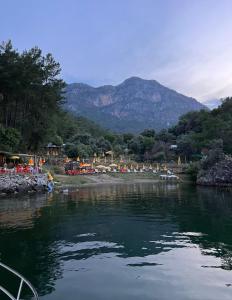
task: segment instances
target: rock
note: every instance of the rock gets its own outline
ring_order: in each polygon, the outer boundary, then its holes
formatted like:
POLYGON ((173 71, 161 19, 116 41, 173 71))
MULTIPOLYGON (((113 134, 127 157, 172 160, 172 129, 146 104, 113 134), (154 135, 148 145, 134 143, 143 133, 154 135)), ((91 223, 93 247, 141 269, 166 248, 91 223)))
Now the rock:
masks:
POLYGON ((212 167, 207 170, 202 170, 198 173, 197 180, 197 184, 201 185, 214 186, 232 186, 232 158, 228 156, 222 160, 213 165, 212 167))
POLYGON ((46 174, 41 174, 33 175, 27 176, 29 175, 8 174, 6 175, 0 175, 0 195, 4 194, 19 193, 32 191, 33 192, 38 191, 42 191, 46 190, 47 184, 47 178, 46 174))

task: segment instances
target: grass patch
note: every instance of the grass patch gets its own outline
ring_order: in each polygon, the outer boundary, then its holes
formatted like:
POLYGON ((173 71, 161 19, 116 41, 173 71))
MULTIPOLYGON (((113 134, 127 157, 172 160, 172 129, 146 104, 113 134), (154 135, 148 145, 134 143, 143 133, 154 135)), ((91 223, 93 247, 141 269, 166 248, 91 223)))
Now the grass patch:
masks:
POLYGON ((125 180, 131 180, 135 179, 133 180, 140 179, 156 179, 159 177, 156 174, 152 173, 111 173, 110 176, 114 178, 119 178, 125 180))
POLYGON ((60 184, 69 185, 80 185, 93 182, 91 180, 83 176, 74 176, 62 175, 58 175, 56 174, 54 179, 60 184))

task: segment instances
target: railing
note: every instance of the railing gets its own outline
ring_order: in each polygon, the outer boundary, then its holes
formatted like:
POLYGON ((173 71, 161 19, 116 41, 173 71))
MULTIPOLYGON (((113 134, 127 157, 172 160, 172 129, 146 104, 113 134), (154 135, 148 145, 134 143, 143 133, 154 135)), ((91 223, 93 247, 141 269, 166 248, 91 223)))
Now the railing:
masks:
POLYGON ((0 268, 2 268, 6 270, 10 273, 13 274, 20 279, 20 282, 19 287, 17 292, 17 296, 15 297, 6 289, 0 285, 0 291, 2 291, 9 299, 14 300, 20 300, 21 294, 23 287, 24 283, 30 289, 33 295, 33 297, 35 300, 39 300, 38 295, 34 287, 32 286, 30 282, 17 272, 11 268, 0 262, 0 268))

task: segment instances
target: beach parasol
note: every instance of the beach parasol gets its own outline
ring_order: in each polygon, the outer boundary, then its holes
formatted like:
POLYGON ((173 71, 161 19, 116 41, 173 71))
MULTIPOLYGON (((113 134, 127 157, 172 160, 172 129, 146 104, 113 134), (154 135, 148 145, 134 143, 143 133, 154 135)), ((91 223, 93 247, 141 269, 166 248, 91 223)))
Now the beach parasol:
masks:
POLYGON ((15 160, 21 159, 19 158, 21 157, 14 155, 10 157, 10 159, 15 160))
POLYGON ((116 166, 118 165, 113 163, 108 166, 110 167, 118 167, 116 166))
POLYGON ((85 163, 83 163, 82 162, 81 167, 91 167, 91 164, 85 163))
POLYGON ((107 167, 103 165, 99 165, 97 166, 96 167, 96 168, 101 169, 106 169, 107 167))
POLYGON ((30 158, 28 164, 28 165, 33 166, 34 164, 34 162, 33 158, 30 158))

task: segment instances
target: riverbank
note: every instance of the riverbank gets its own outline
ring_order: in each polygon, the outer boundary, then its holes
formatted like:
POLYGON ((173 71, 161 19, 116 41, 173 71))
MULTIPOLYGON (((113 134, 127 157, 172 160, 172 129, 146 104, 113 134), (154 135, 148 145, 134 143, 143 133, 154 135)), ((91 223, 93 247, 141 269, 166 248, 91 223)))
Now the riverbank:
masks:
POLYGON ((55 179, 56 187, 60 189, 75 187, 89 186, 98 185, 120 184, 124 184, 147 183, 154 183, 163 182, 158 176, 152 173, 138 173, 140 174, 128 173, 123 174, 121 173, 110 173, 106 174, 99 174, 89 175, 75 176, 59 175, 55 175, 55 179))
MULTIPOLYGON (((54 178, 55 188, 59 191, 66 189, 72 188, 76 188, 89 186, 106 185, 125 184, 148 183, 162 183, 167 182, 160 179, 158 175, 151 173, 124 173, 126 174, 118 173, 110 173, 106 174, 102 174, 84 175, 75 176, 71 176, 56 174, 54 174, 54 178)), ((23 193, 43 192, 47 190, 47 175, 45 174, 30 175, 14 174, 9 174, 5 175, 0 175, 0 196, 23 193)), ((178 183, 175 181, 169 181, 174 183, 178 183)), ((182 178, 180 182, 183 182, 182 178)))
POLYGON ((27 193, 30 192, 41 192, 46 190, 47 188, 47 175, 45 174, 39 174, 33 175, 29 174, 25 175, 21 174, 8 174, 4 175, 0 175, 0 196, 3 196, 9 194, 27 193))

